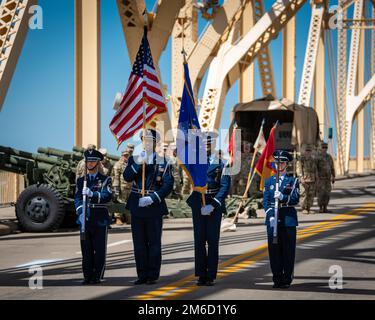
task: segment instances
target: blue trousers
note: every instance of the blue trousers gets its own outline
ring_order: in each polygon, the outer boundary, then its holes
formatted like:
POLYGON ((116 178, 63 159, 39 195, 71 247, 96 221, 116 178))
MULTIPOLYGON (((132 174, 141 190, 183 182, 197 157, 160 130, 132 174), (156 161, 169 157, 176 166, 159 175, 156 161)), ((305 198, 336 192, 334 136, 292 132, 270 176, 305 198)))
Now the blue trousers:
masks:
POLYGON ((218 266, 219 254, 219 247, 220 231, 222 215, 222 209, 218 208, 213 211, 210 216, 202 216, 200 209, 193 209, 192 214, 194 231, 195 253, 195 275, 199 277, 204 277, 212 280, 216 278, 218 266))
POLYGON ((278 228, 278 243, 273 245, 273 228, 267 226, 268 242, 268 246, 269 256, 271 268, 273 275, 273 281, 275 284, 279 284, 283 283, 287 284, 291 284, 293 278, 295 258, 296 244, 296 227, 287 227, 279 225, 278 228))
POLYGON ((140 279, 145 279, 156 280, 159 278, 162 258, 161 253, 161 243, 163 219, 161 215, 156 217, 148 218, 140 218, 133 214, 131 220, 132 232, 134 247, 134 252, 138 277, 140 279))
POLYGON ((107 236, 107 226, 102 226, 100 227, 96 226, 86 225, 85 240, 81 240, 82 262, 82 267, 85 280, 98 280, 103 278, 105 269, 106 254, 107 236))

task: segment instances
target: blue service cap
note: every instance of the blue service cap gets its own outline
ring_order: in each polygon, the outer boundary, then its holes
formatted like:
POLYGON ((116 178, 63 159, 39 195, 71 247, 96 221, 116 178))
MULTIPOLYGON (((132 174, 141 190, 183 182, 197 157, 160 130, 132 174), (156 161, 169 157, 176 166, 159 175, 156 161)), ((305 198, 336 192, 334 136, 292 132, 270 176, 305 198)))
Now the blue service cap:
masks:
POLYGON ((104 157, 103 158, 103 154, 96 150, 87 150, 84 152, 84 156, 87 162, 88 161, 103 161, 104 157))
POLYGON ((293 159, 292 155, 287 151, 285 150, 277 150, 273 152, 274 162, 291 162, 293 159))

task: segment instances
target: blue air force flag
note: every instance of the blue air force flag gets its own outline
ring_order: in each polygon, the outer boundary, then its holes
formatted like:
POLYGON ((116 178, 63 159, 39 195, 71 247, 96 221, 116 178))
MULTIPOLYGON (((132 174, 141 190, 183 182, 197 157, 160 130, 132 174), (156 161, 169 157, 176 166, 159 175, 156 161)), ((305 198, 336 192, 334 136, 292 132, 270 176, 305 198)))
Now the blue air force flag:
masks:
POLYGON ((206 149, 203 138, 195 107, 195 103, 189 75, 189 71, 187 63, 184 63, 184 85, 179 117, 177 137, 176 139, 177 153, 177 157, 180 164, 192 183, 194 190, 204 193, 207 188, 207 174, 208 166, 206 149))

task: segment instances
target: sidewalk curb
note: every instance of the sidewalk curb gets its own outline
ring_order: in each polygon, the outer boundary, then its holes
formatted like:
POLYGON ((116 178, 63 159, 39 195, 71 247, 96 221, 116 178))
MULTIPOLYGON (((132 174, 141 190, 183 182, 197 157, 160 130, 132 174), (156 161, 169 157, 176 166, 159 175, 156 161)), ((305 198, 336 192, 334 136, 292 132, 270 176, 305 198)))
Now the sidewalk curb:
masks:
POLYGON ((355 178, 366 177, 370 176, 375 175, 375 171, 369 171, 371 172, 362 173, 358 173, 350 174, 342 176, 337 176, 335 180, 337 181, 344 180, 353 179, 355 178))
POLYGON ((17 223, 7 220, 3 220, 5 221, 0 221, 0 236, 8 235, 14 233, 14 232, 18 231, 18 227, 17 223))

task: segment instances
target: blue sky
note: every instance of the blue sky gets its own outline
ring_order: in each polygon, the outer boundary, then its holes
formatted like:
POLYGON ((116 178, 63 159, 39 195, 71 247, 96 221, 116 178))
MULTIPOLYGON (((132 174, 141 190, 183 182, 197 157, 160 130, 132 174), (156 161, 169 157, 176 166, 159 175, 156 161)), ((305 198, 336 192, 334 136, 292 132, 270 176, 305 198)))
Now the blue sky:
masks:
MULTIPOLYGON (((23 49, 0 115, 0 144, 28 151, 36 152, 38 146, 50 146, 70 151, 74 143, 74 0, 55 1, 51 0, 39 0, 39 4, 43 9, 44 30, 30 30, 23 49)), ((131 68, 115 0, 104 0, 101 10, 102 21, 102 102, 102 146, 106 147, 110 153, 116 153, 116 142, 107 127, 113 115, 112 103, 116 92, 124 91, 131 68)), ((310 18, 310 7, 308 3, 297 14, 296 95, 298 95, 310 18)), ((282 84, 281 61, 281 48, 282 38, 281 33, 271 44, 271 48, 277 92, 277 96, 281 97, 282 84)), ((171 44, 170 41, 159 62, 163 81, 171 89, 171 44)), ((238 86, 234 85, 227 96, 221 126, 228 129, 231 109, 238 101, 238 86)), ((255 99, 262 96, 258 73, 256 68, 255 91, 255 99)), ((154 0, 146 0, 149 11, 153 8, 154 0)), ((274 1, 266 0, 265 7, 267 11, 274 1)), ((207 22, 200 19, 199 28, 200 32, 207 22)), ((327 82, 328 101, 330 102, 330 86, 327 82)), ((335 124, 333 114, 330 109, 331 125, 335 124)), ((335 50, 336 37, 335 32, 332 37, 335 50)), ((200 99, 204 89, 204 82, 201 88, 200 99)), ((366 154, 369 151, 366 142, 366 154)), ((352 154, 356 148, 352 145, 352 154)), ((326 82, 330 81, 327 73, 326 82)), ((366 111, 369 116, 369 108, 366 111)))

